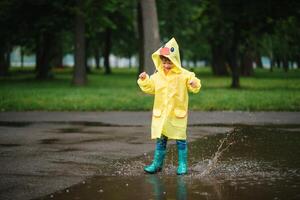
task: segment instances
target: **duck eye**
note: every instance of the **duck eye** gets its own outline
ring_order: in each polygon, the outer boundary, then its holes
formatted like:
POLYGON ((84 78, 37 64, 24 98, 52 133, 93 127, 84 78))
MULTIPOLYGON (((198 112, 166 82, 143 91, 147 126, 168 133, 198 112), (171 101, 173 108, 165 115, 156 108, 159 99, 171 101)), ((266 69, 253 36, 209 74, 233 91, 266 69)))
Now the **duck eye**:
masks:
POLYGON ((174 47, 171 47, 170 51, 173 52, 174 52, 175 48, 174 50, 174 47))

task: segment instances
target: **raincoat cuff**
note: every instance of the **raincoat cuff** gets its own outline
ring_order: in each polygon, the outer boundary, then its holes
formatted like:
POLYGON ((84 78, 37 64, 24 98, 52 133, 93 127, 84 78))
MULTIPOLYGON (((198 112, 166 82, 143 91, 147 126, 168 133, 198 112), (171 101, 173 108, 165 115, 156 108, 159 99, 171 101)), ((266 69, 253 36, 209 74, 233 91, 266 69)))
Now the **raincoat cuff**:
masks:
POLYGON ((150 80, 149 75, 146 75, 146 78, 143 80, 139 78, 138 80, 138 84, 142 86, 144 86, 148 85, 150 80))
POLYGON ((196 82, 196 87, 193 87, 189 85, 189 88, 190 92, 194 93, 198 93, 199 92, 201 87, 201 83, 200 79, 194 77, 192 78, 191 79, 191 80, 196 82))

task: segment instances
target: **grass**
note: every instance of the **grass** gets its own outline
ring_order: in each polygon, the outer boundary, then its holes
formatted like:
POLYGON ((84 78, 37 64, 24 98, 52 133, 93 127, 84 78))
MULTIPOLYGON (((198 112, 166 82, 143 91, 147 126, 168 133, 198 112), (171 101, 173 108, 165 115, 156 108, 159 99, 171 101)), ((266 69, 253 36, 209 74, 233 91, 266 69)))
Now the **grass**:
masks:
MULTIPOLYGON (((27 69, 13 68, 12 72, 10 77, 0 79, 0 111, 7 111, 47 110, 56 111, 73 111, 116 110, 148 110, 152 108, 153 102, 153 96, 143 94, 138 87, 136 83, 136 69, 113 69, 113 75, 104 75, 102 71, 94 71, 88 77, 88 85, 84 87, 75 87, 71 85, 72 73, 70 69, 54 69, 54 79, 40 81, 34 79, 34 75, 31 69, 27 69)), ((233 110, 256 111, 300 111, 300 70, 291 70, 286 73, 278 69, 271 73, 267 70, 257 69, 253 77, 240 77, 241 89, 230 89, 231 77, 214 77, 209 68, 196 68, 195 72, 202 82, 202 88, 199 94, 191 94, 189 106, 191 110, 233 110)))

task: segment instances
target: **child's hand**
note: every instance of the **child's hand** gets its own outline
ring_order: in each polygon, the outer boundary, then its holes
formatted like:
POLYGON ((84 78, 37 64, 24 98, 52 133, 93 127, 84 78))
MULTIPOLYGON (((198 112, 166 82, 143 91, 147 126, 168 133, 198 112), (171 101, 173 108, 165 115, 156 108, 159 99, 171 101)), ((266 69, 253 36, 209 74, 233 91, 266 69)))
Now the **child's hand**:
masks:
POLYGON ((148 74, 146 72, 142 72, 139 76, 140 79, 143 80, 147 77, 148 74))
POLYGON ((197 83, 195 81, 191 80, 189 83, 190 86, 191 84, 191 87, 196 88, 197 87, 197 83))

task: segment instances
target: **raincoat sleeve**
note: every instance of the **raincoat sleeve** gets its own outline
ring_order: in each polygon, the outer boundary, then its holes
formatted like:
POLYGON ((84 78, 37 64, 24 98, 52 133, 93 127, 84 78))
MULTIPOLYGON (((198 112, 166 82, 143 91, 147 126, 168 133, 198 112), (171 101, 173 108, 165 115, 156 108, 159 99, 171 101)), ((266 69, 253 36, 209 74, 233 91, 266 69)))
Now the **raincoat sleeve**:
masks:
POLYGON ((198 93, 200 91, 201 85, 201 80, 196 77, 194 73, 191 72, 188 79, 187 83, 187 87, 190 92, 194 93, 198 93), (193 87, 189 84, 192 80, 196 82, 196 87, 193 87))
POLYGON ((155 94, 155 86, 152 76, 148 77, 150 76, 148 74, 144 80, 138 79, 138 81, 137 82, 142 91, 148 94, 155 94))

